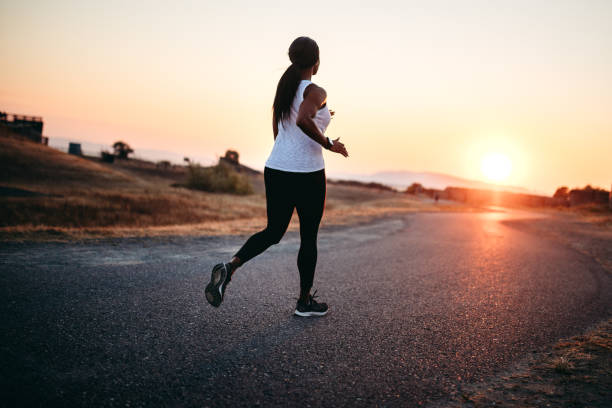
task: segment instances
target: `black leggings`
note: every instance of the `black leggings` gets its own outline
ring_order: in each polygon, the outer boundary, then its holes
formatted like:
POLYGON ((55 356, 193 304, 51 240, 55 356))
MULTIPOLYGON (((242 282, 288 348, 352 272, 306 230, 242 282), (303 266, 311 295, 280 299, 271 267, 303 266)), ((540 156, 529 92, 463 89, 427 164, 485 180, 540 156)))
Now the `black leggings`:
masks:
POLYGON ((297 264, 300 276, 300 285, 302 294, 307 294, 312 287, 317 259, 317 236, 324 209, 326 190, 326 179, 324 169, 315 172, 303 173, 281 171, 265 167, 264 175, 267 209, 267 225, 265 229, 251 236, 235 255, 242 264, 263 252, 270 246, 279 242, 283 236, 290 222, 294 208, 296 208, 300 223, 300 234, 301 242, 297 260, 297 264))

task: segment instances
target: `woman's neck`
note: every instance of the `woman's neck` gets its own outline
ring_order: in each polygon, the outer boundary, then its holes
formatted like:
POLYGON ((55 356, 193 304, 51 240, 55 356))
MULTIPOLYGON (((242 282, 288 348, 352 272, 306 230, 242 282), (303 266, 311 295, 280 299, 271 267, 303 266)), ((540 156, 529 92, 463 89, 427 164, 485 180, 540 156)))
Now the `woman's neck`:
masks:
POLYGON ((301 70, 301 79, 304 80, 308 80, 310 81, 312 77, 312 68, 309 68, 301 70))

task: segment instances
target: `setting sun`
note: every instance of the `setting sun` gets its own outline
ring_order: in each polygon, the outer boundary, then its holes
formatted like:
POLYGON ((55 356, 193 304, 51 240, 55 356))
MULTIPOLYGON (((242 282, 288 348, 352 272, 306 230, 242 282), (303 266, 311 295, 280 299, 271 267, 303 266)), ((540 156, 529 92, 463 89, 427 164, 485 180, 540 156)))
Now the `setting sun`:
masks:
POLYGON ((483 157, 481 164, 481 171, 484 176, 491 181, 498 182, 505 181, 509 176, 512 170, 512 163, 506 155, 498 153, 490 153, 483 157))

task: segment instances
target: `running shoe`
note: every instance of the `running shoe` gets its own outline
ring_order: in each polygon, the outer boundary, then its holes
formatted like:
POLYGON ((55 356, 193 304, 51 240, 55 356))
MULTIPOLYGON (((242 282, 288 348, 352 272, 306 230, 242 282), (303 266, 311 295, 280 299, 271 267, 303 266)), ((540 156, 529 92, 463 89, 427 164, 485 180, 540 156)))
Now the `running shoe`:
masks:
POLYGON ((323 316, 328 313, 328 305, 325 303, 319 303, 314 300, 316 296, 316 290, 315 293, 309 296, 307 302, 301 302, 299 299, 294 314, 302 317, 314 317, 323 316))
POLYGON ((228 263, 221 263, 216 265, 215 265, 211 273, 211 281, 206 287, 205 292, 207 300, 213 307, 219 307, 223 300, 225 291, 228 284, 231 280, 231 265, 228 263))

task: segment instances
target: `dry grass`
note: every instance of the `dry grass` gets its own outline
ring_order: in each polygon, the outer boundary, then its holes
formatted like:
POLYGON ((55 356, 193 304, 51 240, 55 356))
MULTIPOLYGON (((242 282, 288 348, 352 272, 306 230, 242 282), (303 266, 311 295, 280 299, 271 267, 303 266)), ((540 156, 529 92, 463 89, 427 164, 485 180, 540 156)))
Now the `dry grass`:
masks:
POLYGON ((577 218, 581 220, 595 225, 602 228, 612 231, 612 209, 608 206, 597 204, 587 204, 568 208, 557 208, 553 210, 546 210, 554 215, 563 215, 577 218))
MULTIPOLYGON (((241 196, 171 187, 177 183, 186 181, 188 174, 186 167, 159 169, 152 163, 135 160, 120 161, 110 164, 91 159, 72 156, 35 143, 0 137, 0 185, 46 194, 38 197, 0 197, 0 240, 62 240, 125 236, 248 234, 263 228, 266 222, 264 176, 248 176, 255 193, 241 196)), ((335 225, 361 222, 387 215, 421 211, 469 211, 474 209, 447 201, 436 205, 432 200, 391 192, 356 186, 329 184, 323 225, 335 225)), ((293 218, 290 229, 298 229, 297 217, 293 218)))
POLYGON ((515 371, 490 380, 485 383, 467 386, 459 397, 444 406, 459 407, 588 407, 609 407, 612 400, 612 320, 608 320, 587 333, 558 343, 549 352, 536 355, 529 361, 521 363, 515 371))
POLYGON ((27 190, 48 195, 40 197, 0 197, 0 221, 1 233, 6 237, 24 235, 30 236, 52 231, 53 236, 61 233, 80 235, 78 230, 101 228, 110 234, 113 229, 125 230, 131 228, 140 229, 149 227, 235 220, 265 215, 265 204, 259 196, 236 197, 225 194, 213 194, 172 187, 175 182, 185 178, 187 171, 174 169, 164 170, 156 169, 154 164, 135 161, 118 161, 114 164, 107 164, 66 154, 39 144, 7 138, 0 138, 0 182, 2 186, 27 190))
MULTIPOLYGON (((265 199, 263 195, 255 195, 240 197, 224 194, 214 194, 201 192, 179 191, 172 195, 155 198, 164 204, 162 214, 158 213, 149 214, 150 205, 145 206, 144 210, 137 212, 139 202, 147 201, 147 195, 143 194, 131 199, 137 204, 131 207, 125 203, 125 196, 121 195, 119 203, 115 203, 106 196, 99 195, 100 203, 84 206, 81 213, 69 212, 71 218, 81 214, 96 213, 95 222, 86 217, 66 219, 66 225, 59 224, 56 220, 69 216, 50 212, 50 202, 35 211, 40 218, 49 217, 54 223, 41 222, 37 224, 28 222, 8 226, 0 227, 0 240, 63 240, 86 239, 106 237, 131 237, 181 235, 210 235, 251 234, 265 227, 266 222, 265 199), (122 208, 123 216, 117 215, 117 208, 122 208), (76 224, 78 219, 82 220, 82 224, 76 224), (185 194, 186 198, 175 197, 185 194)), ((359 196, 370 193, 370 200, 355 204, 349 200, 329 199, 321 226, 344 225, 366 222, 376 218, 397 214, 428 211, 470 211, 474 209, 454 204, 440 205, 429 204, 400 195, 396 198, 377 197, 369 192, 355 191, 355 195, 359 196)), ((294 216, 289 227, 290 231, 299 229, 298 217, 294 216)), ((50 200, 44 198, 26 200, 50 200)))
POLYGON ((5 198, 0 207, 0 227, 21 226, 45 226, 75 228, 102 227, 135 227, 160 226, 246 218, 262 212, 261 203, 256 200, 241 200, 237 206, 233 197, 221 196, 213 197, 179 190, 175 191, 111 192, 91 190, 85 194, 57 197, 5 198))
POLYGON ((0 183, 11 186, 24 185, 32 189, 53 193, 58 190, 62 190, 64 186, 79 187, 126 187, 135 182, 134 178, 127 174, 120 172, 96 162, 64 153, 40 144, 6 137, 0 137, 0 183))
POLYGON ((569 356, 560 356, 552 359, 550 365, 556 372, 566 374, 570 373, 575 367, 574 363, 570 360, 569 356))

